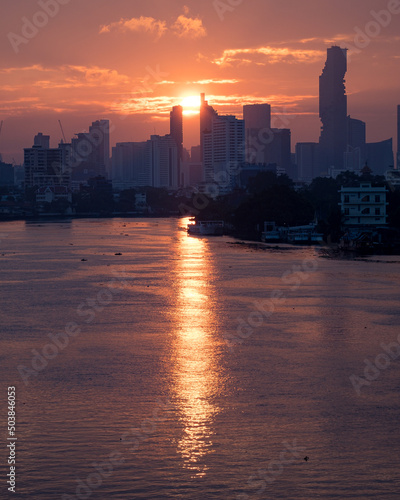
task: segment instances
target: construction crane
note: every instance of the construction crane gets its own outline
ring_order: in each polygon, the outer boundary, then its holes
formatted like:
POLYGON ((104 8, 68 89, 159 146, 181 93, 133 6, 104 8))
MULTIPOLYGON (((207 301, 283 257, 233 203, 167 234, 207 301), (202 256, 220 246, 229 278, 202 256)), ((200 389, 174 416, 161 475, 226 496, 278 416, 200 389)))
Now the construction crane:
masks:
POLYGON ((62 134, 65 145, 67 143, 64 131, 62 125, 61 120, 58 120, 62 134))

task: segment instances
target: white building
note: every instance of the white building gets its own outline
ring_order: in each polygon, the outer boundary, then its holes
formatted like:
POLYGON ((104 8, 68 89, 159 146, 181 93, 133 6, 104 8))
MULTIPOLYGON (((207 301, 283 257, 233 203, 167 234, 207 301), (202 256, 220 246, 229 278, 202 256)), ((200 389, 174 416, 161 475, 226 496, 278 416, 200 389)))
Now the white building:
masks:
POLYGON ((70 203, 72 202, 72 195, 71 190, 64 186, 55 186, 51 187, 50 186, 46 187, 40 187, 36 193, 36 202, 41 203, 48 202, 46 203, 51 203, 55 201, 64 200, 70 203))
POLYGON ((358 187, 342 187, 340 191, 341 199, 340 205, 342 213, 344 216, 344 224, 347 226, 379 226, 387 224, 387 219, 386 208, 388 204, 386 201, 386 195, 387 191, 386 187, 372 187, 370 183, 363 183, 358 187))
POLYGON ((238 119, 234 116, 226 115, 228 116, 215 116, 212 120, 211 131, 203 134, 203 167, 206 184, 213 185, 217 188, 220 195, 231 191, 238 183, 240 169, 244 161, 245 145, 245 138, 244 121, 238 119))

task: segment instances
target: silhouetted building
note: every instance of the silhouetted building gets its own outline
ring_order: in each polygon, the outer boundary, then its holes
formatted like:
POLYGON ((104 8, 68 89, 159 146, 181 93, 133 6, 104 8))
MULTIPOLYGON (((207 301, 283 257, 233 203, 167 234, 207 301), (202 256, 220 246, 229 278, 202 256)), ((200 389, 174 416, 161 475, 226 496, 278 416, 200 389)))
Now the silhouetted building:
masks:
POLYGON ((190 160, 192 163, 197 163, 201 162, 201 146, 199 145, 200 146, 195 146, 191 147, 191 151, 190 160))
POLYGON ((50 136, 46 135, 41 134, 43 133, 38 133, 34 138, 34 146, 36 146, 41 147, 45 149, 49 149, 50 147, 50 136))
POLYGON ((117 143, 112 150, 112 179, 114 188, 125 189, 133 187, 162 187, 172 189, 178 189, 178 148, 174 139, 169 135, 162 136, 152 135, 149 141, 141 142, 135 142, 117 143))
POLYGON ((92 123, 88 133, 79 133, 71 140, 72 152, 72 178, 76 181, 86 181, 90 178, 98 176, 106 176, 108 172, 110 151, 109 120, 99 120, 92 123))
POLYGON ((205 175, 205 182, 209 185, 217 185, 219 194, 230 192, 237 184, 241 166, 244 161, 244 121, 236 118, 235 116, 228 115, 226 116, 216 116, 212 119, 210 132, 203 132, 203 167, 205 175))
POLYGON ((297 179, 302 182, 311 183, 312 180, 320 175, 319 166, 319 162, 318 164, 319 157, 318 153, 319 149, 319 143, 305 142, 303 143, 296 143, 296 148, 297 179))
POLYGON ((322 168, 329 168, 342 169, 344 165, 344 152, 346 151, 347 139, 347 98, 344 78, 347 70, 347 49, 343 49, 337 46, 327 49, 327 60, 319 82, 319 112, 322 123, 322 127, 320 139, 320 159, 322 168))
POLYGON ((112 149, 112 181, 114 188, 122 190, 137 187, 151 186, 151 177, 150 170, 147 166, 146 161, 148 154, 147 150, 149 149, 147 142, 125 142, 118 143, 112 149))
POLYGON ((245 190, 249 185, 251 179, 252 179, 261 173, 270 172, 275 174, 280 175, 278 171, 278 166, 275 164, 264 164, 244 163, 240 170, 240 187, 245 190))
POLYGON ((0 162, 0 186, 3 187, 13 187, 15 184, 14 173, 14 169, 12 164, 8 164, 1 161, 0 162))
POLYGON ((173 189, 178 189, 178 172, 177 168, 178 160, 178 149, 174 139, 169 135, 162 136, 152 135, 150 141, 148 141, 150 148, 149 155, 147 158, 148 163, 147 166, 149 167, 151 176, 151 186, 156 187, 163 187, 173 189))
POLYGON ((49 137, 38 134, 35 138, 35 143, 32 148, 24 148, 24 155, 25 181, 25 188, 61 186, 70 187, 70 176, 68 170, 69 155, 67 151, 62 148, 49 148, 49 137))
POLYGON ((365 163, 366 159, 366 123, 360 120, 354 119, 349 116, 347 118, 347 147, 344 159, 344 170, 359 171, 365 163))
POLYGON ((181 105, 173 107, 170 113, 170 135, 177 145, 178 153, 177 165, 178 185, 182 185, 183 181, 181 178, 181 163, 183 160, 183 109, 181 105))
POLYGON ((205 100, 205 94, 201 93, 200 119, 200 154, 201 156, 200 161, 203 161, 204 141, 204 136, 203 138, 204 133, 209 133, 211 130, 212 122, 213 118, 218 116, 218 114, 213 107, 208 104, 208 101, 205 100))
POLYGON ((271 164, 275 163, 278 168, 278 173, 289 173, 291 166, 291 133, 290 129, 279 129, 273 128, 272 130, 271 143, 266 145, 266 163, 271 164))
POLYGON ((248 163, 260 164, 267 163, 267 147, 271 139, 271 105, 264 103, 263 104, 243 105, 243 117, 245 124, 245 161, 248 163))
POLYGON ((368 165, 371 169, 374 175, 385 175, 386 171, 392 168, 394 164, 393 149, 393 142, 392 138, 387 140, 375 143, 367 143, 366 146, 367 153, 366 153, 368 165))

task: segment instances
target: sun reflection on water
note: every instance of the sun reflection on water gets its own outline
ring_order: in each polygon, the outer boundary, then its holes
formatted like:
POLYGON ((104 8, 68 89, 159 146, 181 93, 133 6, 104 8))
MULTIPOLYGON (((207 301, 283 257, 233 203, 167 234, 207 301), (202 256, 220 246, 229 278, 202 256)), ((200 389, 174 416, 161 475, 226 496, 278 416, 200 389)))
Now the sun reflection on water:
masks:
POLYGON ((176 266, 176 306, 174 312, 174 321, 175 325, 173 353, 174 359, 174 374, 175 392, 183 426, 183 433, 178 443, 178 450, 184 461, 185 468, 191 470, 196 477, 206 475, 207 467, 202 458, 212 451, 213 419, 218 410, 212 398, 218 390, 219 378, 216 349, 217 343, 215 335, 217 327, 216 297, 212 282, 213 268, 209 252, 207 240, 187 236, 186 232, 180 231, 178 243, 181 257, 176 266))

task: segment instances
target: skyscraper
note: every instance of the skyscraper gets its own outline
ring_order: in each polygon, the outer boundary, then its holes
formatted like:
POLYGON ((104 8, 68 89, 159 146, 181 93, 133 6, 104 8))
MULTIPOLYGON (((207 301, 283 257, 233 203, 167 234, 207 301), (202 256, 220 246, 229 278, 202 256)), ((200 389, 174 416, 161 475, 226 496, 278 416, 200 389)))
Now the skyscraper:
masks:
POLYGON ((109 120, 99 120, 92 123, 89 129, 89 133, 80 133, 76 134, 77 137, 72 139, 72 175, 75 180, 83 181, 96 176, 106 176, 109 163, 110 149, 109 120))
POLYGON ((357 172, 361 170, 365 164, 366 158, 366 123, 360 120, 354 119, 349 116, 347 118, 347 146, 344 159, 344 169, 357 172))
POLYGON ((271 143, 266 145, 266 149, 267 153, 266 155, 267 163, 274 164, 287 174, 289 173, 291 165, 291 129, 279 129, 273 128, 271 131, 271 143))
POLYGON ((63 147, 55 148, 49 148, 49 143, 50 137, 39 134, 35 136, 33 148, 24 148, 25 189, 36 187, 41 188, 58 186, 69 187, 70 183, 70 176, 67 170, 67 162, 69 162, 69 157, 63 147))
POLYGON ((318 166, 318 161, 319 157, 318 152, 319 147, 318 143, 307 142, 309 143, 296 143, 296 162, 298 169, 298 179, 303 182, 311 183, 313 179, 319 175, 318 166))
POLYGON ((201 92, 200 120, 200 147, 201 161, 203 160, 204 140, 204 133, 207 133, 211 131, 212 121, 214 117, 218 116, 218 114, 213 107, 208 104, 208 101, 205 100, 205 94, 201 92))
POLYGON ((183 110, 182 106, 178 105, 173 107, 170 113, 170 135, 175 142, 177 146, 178 151, 177 166, 178 186, 182 185, 181 172, 181 163, 183 160, 183 110))
POLYGON ((344 152, 346 151, 347 139, 347 98, 344 78, 347 70, 347 50, 336 46, 327 49, 327 60, 323 71, 320 77, 319 88, 319 112, 322 123, 322 128, 320 138, 321 168, 327 168, 343 169, 344 163, 344 152))
POLYGON ((245 124, 245 161, 248 163, 262 164, 267 163, 265 141, 265 137, 269 137, 271 126, 271 106, 265 103, 264 104, 244 105, 243 108, 243 117, 245 124))
POLYGON ((226 115, 228 116, 216 116, 212 119, 211 126, 211 131, 203 133, 203 167, 205 175, 205 181, 209 184, 218 184, 218 190, 220 194, 229 192, 236 186, 236 177, 244 160, 244 121, 238 119, 234 116, 226 115))
POLYGON ((386 140, 374 143, 366 143, 366 154, 368 166, 372 171, 374 175, 385 175, 386 171, 393 169, 394 162, 393 147, 393 142, 392 138, 386 140))
POLYGON ((161 187, 173 189, 178 189, 178 172, 177 168, 178 158, 178 149, 175 140, 169 135, 162 136, 152 135, 149 141, 147 141, 148 149, 148 155, 146 159, 146 165, 148 170, 151 174, 151 185, 154 187, 161 187))

